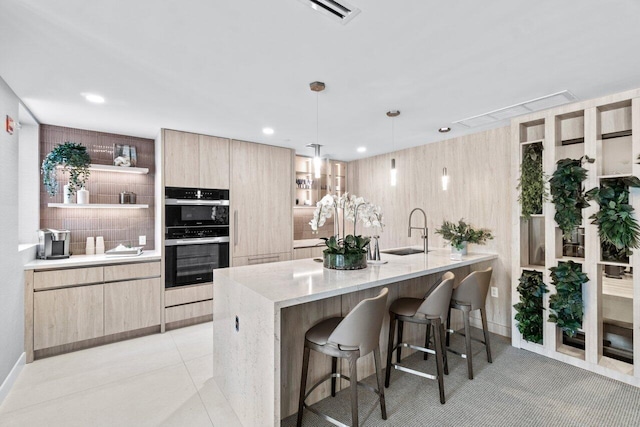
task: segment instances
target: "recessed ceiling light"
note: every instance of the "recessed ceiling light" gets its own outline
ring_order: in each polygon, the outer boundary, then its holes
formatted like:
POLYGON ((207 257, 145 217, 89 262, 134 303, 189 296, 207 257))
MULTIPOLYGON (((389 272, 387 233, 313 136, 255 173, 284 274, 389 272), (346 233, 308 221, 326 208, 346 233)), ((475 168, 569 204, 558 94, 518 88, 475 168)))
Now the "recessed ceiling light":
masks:
POLYGON ((362 153, 366 152, 366 147, 358 147, 357 150, 357 152, 362 153))
POLYGON ((452 130, 451 129, 450 127, 442 127, 437 130, 441 133, 446 133, 452 130))
POLYGON ((273 135, 274 133, 274 129, 269 127, 266 127, 262 129, 262 132, 267 135, 273 135))
POLYGON ((88 94, 84 94, 86 100, 93 103, 104 103, 105 101, 104 97, 101 96, 96 94, 86 93, 88 94))

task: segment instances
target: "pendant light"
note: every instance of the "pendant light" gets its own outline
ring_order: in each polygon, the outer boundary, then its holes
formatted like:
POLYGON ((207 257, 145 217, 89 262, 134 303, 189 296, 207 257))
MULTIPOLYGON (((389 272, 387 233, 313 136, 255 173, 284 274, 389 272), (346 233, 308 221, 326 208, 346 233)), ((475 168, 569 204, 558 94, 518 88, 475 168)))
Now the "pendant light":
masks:
MULTIPOLYGON (((392 151, 396 150, 395 149, 395 145, 394 124, 394 118, 400 115, 400 110, 391 110, 386 113, 387 116, 391 118, 392 136, 392 151)), ((391 186, 397 186, 397 172, 395 158, 391 158, 390 180, 391 186)))
POLYGON ((316 93, 316 144, 309 144, 306 146, 315 149, 313 161, 314 173, 316 179, 322 178, 321 177, 322 160, 320 156, 320 149, 321 145, 319 143, 319 99, 318 94, 325 89, 326 85, 322 82, 317 81, 310 83, 310 89, 316 93))
POLYGON ((449 178, 448 174, 447 169, 446 167, 443 168, 442 181, 442 189, 446 192, 448 188, 449 178))

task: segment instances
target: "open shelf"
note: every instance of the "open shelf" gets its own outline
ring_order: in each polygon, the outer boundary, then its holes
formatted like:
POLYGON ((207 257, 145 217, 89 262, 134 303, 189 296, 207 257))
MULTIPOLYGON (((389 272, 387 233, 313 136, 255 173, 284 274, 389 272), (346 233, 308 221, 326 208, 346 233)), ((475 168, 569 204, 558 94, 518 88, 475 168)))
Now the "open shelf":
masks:
MULTIPOLYGON (((89 170, 94 171, 102 171, 119 173, 140 174, 149 174, 149 168, 131 167, 126 167, 110 165, 98 164, 92 164, 89 166, 89 170)), ((59 165, 56 169, 63 169, 63 166, 59 165)))
POLYGON ((544 139, 539 139, 537 140, 522 142, 521 145, 541 144, 545 145, 544 144, 544 139))
POLYGON ((48 203, 48 207, 53 208, 78 209, 146 209, 150 206, 146 204, 94 204, 58 203, 48 203))
POLYGON ((526 270, 531 271, 535 271, 544 273, 546 269, 547 268, 543 265, 523 265, 525 266, 521 266, 521 270, 524 271, 526 270))
POLYGON ((633 174, 631 173, 623 173, 623 174, 603 175, 599 175, 598 178, 601 179, 610 179, 625 178, 633 176, 633 174))
POLYGON ((631 264, 630 263, 626 263, 611 261, 598 261, 598 264, 602 265, 606 265, 622 267, 627 267, 625 268, 631 267, 631 264))

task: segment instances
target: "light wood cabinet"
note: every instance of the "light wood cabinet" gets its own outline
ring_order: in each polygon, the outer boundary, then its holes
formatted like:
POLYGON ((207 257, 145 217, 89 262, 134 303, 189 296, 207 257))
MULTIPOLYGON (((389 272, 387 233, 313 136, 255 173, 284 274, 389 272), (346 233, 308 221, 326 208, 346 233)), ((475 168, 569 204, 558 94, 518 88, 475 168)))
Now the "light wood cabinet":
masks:
POLYGON ((326 246, 319 246, 315 247, 310 247, 294 248, 294 259, 298 260, 299 259, 304 259, 318 257, 323 257, 323 250, 326 249, 326 246))
POLYGON ((232 210, 232 255, 235 266, 237 257, 252 257, 260 255, 292 253, 293 230, 291 204, 292 206, 293 151, 289 149, 234 140, 231 144, 231 166, 232 170, 230 194, 232 210))
POLYGON ((103 280, 103 267, 90 267, 88 268, 78 268, 35 272, 34 277, 34 289, 39 290, 52 288, 56 288, 81 284, 101 283, 103 280))
POLYGON ((176 187, 208 188, 229 189, 229 147, 230 143, 228 139, 185 132, 164 130, 164 164, 165 186, 176 187))
POLYGON ((243 257, 234 257, 232 265, 234 267, 250 265, 254 265, 268 263, 286 261, 291 260, 292 256, 291 252, 285 252, 277 254, 268 254, 258 255, 243 257))
POLYGON ((169 323, 209 315, 213 314, 213 300, 209 300, 200 302, 169 307, 165 309, 165 322, 169 323))
POLYGON ((141 263, 127 264, 104 266, 104 281, 106 282, 154 277, 159 277, 161 274, 161 267, 160 262, 151 262, 147 263, 141 263))
POLYGON ((161 300, 162 284, 159 278, 110 283, 104 284, 104 334, 109 335, 143 328, 160 324, 161 320, 161 300))
POLYGON ((103 285, 85 286, 36 292, 34 296, 34 323, 33 341, 35 350, 66 344, 98 337, 103 335, 104 331, 103 318, 103 285))
POLYGON ((188 286, 169 289, 165 290, 165 307, 180 305, 195 302, 200 302, 206 300, 211 300, 213 297, 213 283, 207 283, 207 284, 188 286))

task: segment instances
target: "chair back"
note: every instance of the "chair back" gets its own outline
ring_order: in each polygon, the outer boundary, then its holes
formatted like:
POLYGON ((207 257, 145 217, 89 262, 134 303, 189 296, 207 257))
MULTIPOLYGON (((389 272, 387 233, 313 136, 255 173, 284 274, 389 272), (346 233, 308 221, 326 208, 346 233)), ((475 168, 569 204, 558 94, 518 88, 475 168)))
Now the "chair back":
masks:
POLYGON ((444 324, 447 318, 455 279, 455 274, 448 272, 443 275, 442 280, 438 286, 430 293, 417 310, 417 312, 428 318, 440 317, 441 322, 444 324))
POLYGON ((384 287, 378 296, 372 298, 364 299, 356 305, 338 325, 329 337, 328 341, 342 347, 359 347, 361 357, 369 353, 379 346, 379 338, 383 319, 386 312, 386 306, 388 294, 388 289, 384 287))
POLYGON ((475 271, 468 275, 453 292, 452 299, 457 302, 471 305, 471 310, 481 309, 485 307, 485 303, 490 283, 492 272, 492 268, 490 267, 483 271, 475 271))

